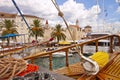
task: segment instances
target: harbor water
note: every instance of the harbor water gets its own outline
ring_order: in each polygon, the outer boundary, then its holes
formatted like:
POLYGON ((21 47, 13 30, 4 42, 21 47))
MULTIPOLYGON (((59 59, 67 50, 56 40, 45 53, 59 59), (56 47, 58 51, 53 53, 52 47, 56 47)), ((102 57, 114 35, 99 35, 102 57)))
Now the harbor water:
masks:
MULTIPOLYGON (((53 65, 53 67, 52 65, 53 69, 57 69, 65 66, 66 61, 66 57, 65 56, 63 57, 53 57, 53 63, 52 61, 53 65)), ((41 57, 36 59, 35 60, 35 64, 37 64, 38 65, 46 68, 49 69, 49 58, 47 57, 41 57)), ((72 63, 80 62, 80 59, 78 53, 74 53, 71 57, 70 55, 68 59, 69 59, 69 64, 74 64, 72 63)))

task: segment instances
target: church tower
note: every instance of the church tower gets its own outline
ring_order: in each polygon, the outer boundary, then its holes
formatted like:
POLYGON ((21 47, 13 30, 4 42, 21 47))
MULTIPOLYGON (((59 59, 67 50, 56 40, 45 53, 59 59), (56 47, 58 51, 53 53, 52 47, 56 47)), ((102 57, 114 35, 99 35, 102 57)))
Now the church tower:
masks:
POLYGON ((46 19, 45 27, 47 30, 49 25, 48 24, 48 19, 47 21, 46 19))
POLYGON ((77 18, 76 23, 77 27, 79 24, 79 20, 77 18))

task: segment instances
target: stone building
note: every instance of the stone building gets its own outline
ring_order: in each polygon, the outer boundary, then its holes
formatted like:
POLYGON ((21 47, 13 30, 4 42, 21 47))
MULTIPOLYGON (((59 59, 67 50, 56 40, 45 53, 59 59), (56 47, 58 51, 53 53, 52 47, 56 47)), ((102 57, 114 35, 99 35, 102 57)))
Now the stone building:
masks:
MULTIPOLYGON (((17 14, 13 14, 2 12, 0 12, 0 22, 3 20, 7 19, 8 20, 14 20, 16 25, 19 27, 16 27, 19 34, 24 34, 22 35, 18 38, 17 39, 18 42, 26 42, 24 43, 28 42, 28 33, 29 35, 28 31, 29 31, 28 27, 23 20, 21 16, 17 14), (24 40, 23 41, 23 39, 24 39, 24 40)), ((29 27, 33 24, 33 20, 37 19, 40 20, 40 21, 42 24, 44 19, 42 18, 40 18, 36 16, 23 14, 23 15, 27 22, 29 26, 29 27)), ((1 31, 2 31, 2 30, 1 29, 1 31)))
POLYGON ((92 27, 88 25, 84 27, 84 29, 85 33, 91 33, 92 31, 92 27))
MULTIPOLYGON (((18 24, 18 27, 16 27, 19 34, 23 34, 23 35, 18 37, 17 40, 17 42, 23 42, 25 43, 30 42, 35 39, 33 38, 35 37, 29 38, 28 34, 29 36, 29 32, 28 32, 29 30, 25 23, 20 15, 16 14, 12 14, 3 12, 0 12, 0 21, 4 20, 5 19, 14 20, 17 26, 18 24)), ((91 31, 91 27, 86 27, 85 30, 82 30, 80 26, 79 27, 79 22, 80 21, 76 20, 76 24, 74 25, 69 25, 69 28, 71 32, 72 37, 72 38, 71 39, 71 37, 69 32, 67 28, 65 29, 64 30, 65 35, 67 36, 66 40, 72 41, 72 39, 76 41, 77 40, 79 40, 83 38, 84 36, 85 38, 85 32, 89 32, 91 31)), ((30 27, 33 23, 33 20, 37 19, 40 20, 41 23, 44 29, 44 36, 43 38, 39 37, 38 36, 38 40, 43 41, 49 40, 51 37, 51 35, 50 35, 54 28, 55 27, 51 27, 48 22, 48 20, 46 20, 45 24, 44 22, 43 24, 44 20, 43 18, 40 18, 36 16, 23 14, 23 16, 24 16, 26 20, 30 27)))
POLYGON ((69 25, 69 27, 71 32, 71 37, 70 34, 68 30, 66 30, 66 34, 67 34, 67 40, 72 40, 72 38, 73 38, 74 41, 82 39, 84 36, 85 32, 83 31, 82 28, 79 26, 79 21, 78 20, 76 20, 76 24, 75 25, 69 25), (72 35, 72 38, 71 38, 72 35))

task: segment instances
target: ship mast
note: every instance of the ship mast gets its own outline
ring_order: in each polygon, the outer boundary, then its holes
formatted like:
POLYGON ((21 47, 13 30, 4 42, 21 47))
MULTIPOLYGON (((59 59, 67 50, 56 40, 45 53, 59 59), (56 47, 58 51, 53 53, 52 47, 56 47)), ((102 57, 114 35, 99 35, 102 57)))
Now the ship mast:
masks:
MULTIPOLYGON (((99 3, 98 5, 98 0, 96 0, 97 10, 97 14, 96 14, 98 18, 99 13, 98 15, 98 7, 99 3)), ((98 20, 97 18, 97 23, 96 27, 97 27, 99 33, 99 31, 98 20)))
POLYGON ((104 33, 105 23, 105 11, 104 4, 104 0, 103 1, 102 7, 103 11, 102 9, 103 15, 103 31, 104 33))

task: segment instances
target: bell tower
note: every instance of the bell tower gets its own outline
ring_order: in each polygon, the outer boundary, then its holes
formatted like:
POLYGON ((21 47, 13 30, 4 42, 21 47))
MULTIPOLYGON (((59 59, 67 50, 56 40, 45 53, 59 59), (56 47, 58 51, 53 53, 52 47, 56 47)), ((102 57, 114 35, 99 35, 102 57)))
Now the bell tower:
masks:
POLYGON ((76 23, 76 25, 79 25, 79 20, 77 18, 76 23))
POLYGON ((48 20, 46 20, 45 27, 47 30, 48 28, 48 20))

